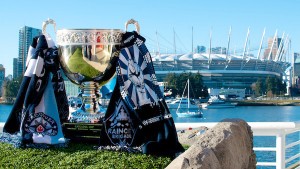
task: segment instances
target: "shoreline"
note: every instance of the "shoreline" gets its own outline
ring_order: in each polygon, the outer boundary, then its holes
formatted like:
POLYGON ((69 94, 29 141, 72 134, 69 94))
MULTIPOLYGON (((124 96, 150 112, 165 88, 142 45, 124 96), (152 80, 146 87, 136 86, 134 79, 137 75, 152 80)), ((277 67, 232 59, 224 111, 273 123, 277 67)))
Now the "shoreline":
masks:
MULTIPOLYGON (((300 100, 246 100, 244 101, 231 101, 229 102, 236 103, 238 104, 235 106, 300 106, 300 100)), ((0 102, 1 105, 13 105, 13 103, 0 102)))
POLYGON ((300 100, 268 100, 258 101, 254 100, 256 101, 238 101, 236 106, 300 106, 300 100))

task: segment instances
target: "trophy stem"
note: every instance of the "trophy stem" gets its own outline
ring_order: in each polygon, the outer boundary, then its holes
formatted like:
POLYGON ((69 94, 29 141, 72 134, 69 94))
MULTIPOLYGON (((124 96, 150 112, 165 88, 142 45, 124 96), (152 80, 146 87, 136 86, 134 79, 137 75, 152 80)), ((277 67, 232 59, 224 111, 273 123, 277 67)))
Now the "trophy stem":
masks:
POLYGON ((99 99, 99 84, 95 82, 84 82, 83 86, 81 88, 82 90, 82 94, 81 94, 83 102, 83 106, 82 109, 87 113, 94 114, 101 113, 100 107, 98 103, 99 99))
POLYGON ((104 117, 106 110, 105 110, 100 106, 99 101, 99 95, 100 97, 99 90, 98 90, 100 85, 98 83, 94 82, 84 82, 81 87, 82 91, 81 96, 83 104, 82 105, 80 109, 75 110, 75 111, 70 113, 69 121, 79 123, 77 122, 90 123, 97 123, 104 117))

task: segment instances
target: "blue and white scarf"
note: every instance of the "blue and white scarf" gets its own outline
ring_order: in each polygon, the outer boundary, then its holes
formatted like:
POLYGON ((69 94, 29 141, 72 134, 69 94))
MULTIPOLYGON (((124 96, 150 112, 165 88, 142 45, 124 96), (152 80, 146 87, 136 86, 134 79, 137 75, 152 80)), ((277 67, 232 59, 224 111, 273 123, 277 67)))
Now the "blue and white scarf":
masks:
POLYGON ((41 144, 50 144, 48 145, 65 143, 65 139, 63 135, 61 124, 67 120, 69 112, 68 111, 68 104, 63 80, 61 73, 58 57, 58 51, 53 41, 47 33, 46 35, 42 35, 33 39, 33 42, 29 49, 27 60, 27 66, 17 97, 10 114, 4 126, 3 130, 4 134, 0 137, 0 141, 6 141, 10 142, 10 139, 5 137, 10 135, 15 138, 19 138, 21 142, 16 141, 13 143, 17 146, 20 145, 36 143, 41 144))
POLYGON ((99 149, 122 149, 126 151, 133 152, 140 151, 145 154, 173 156, 184 151, 184 150, 178 140, 176 131, 173 119, 163 97, 157 82, 153 65, 150 54, 144 43, 146 39, 135 32, 126 32, 122 38, 122 42, 121 49, 114 52, 112 56, 113 58, 117 58, 115 63, 117 75, 117 82, 104 119, 104 128, 102 131, 100 138, 100 145, 99 149))

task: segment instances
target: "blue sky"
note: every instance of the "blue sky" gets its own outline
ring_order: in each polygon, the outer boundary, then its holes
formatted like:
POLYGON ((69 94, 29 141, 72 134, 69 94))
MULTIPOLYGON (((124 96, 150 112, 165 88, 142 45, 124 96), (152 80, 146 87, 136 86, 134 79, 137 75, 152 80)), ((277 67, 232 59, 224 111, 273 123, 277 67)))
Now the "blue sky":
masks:
MULTIPOLYGON (((147 0, 129 0, 125 1, 117 0, 90 0, 84 1, 72 0, 64 0, 40 1, 36 0, 24 1, 11 0, 0 2, 0 20, 1 24, 0 39, 0 64, 3 64, 6 69, 6 75, 12 74, 12 68, 13 58, 18 57, 18 32, 19 28, 26 25, 37 28, 41 28, 42 22, 48 18, 52 18, 56 21, 58 29, 67 28, 107 28, 124 29, 124 24, 128 19, 133 18, 139 22, 141 29, 141 34, 147 38, 146 44, 149 50, 152 51, 157 49, 157 38, 160 45, 161 52, 170 52, 174 51, 173 44, 174 35, 173 30, 175 30, 176 48, 176 52, 185 53, 191 52, 192 48, 192 26, 194 31, 193 39, 195 45, 203 45, 208 47, 210 30, 212 30, 212 47, 220 46, 227 47, 227 43, 229 27, 232 26, 232 31, 230 49, 243 50, 248 27, 250 27, 250 49, 258 48, 264 27, 266 31, 264 46, 267 46, 267 37, 273 36, 277 28, 279 37, 283 32, 288 33, 291 38, 292 44, 291 48, 292 52, 300 52, 300 24, 299 20, 300 12, 300 1, 296 0, 250 0, 246 1, 238 0, 184 0, 147 0), (155 35, 157 30, 158 36, 155 35)), ((56 37, 50 26, 47 31, 54 37, 56 37)))

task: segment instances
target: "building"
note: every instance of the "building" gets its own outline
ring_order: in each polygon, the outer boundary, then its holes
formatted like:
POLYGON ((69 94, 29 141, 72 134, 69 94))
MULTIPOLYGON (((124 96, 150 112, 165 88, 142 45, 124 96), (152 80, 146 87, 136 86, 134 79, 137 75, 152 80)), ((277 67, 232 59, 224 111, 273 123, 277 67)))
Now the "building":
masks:
POLYGON ((29 48, 32 42, 33 38, 41 34, 43 32, 39 29, 33 28, 32 27, 24 26, 19 31, 19 53, 18 60, 16 77, 18 77, 21 75, 23 75, 26 69, 26 62, 28 51, 29 48))
POLYGON ((219 98, 226 99, 239 99, 237 100, 245 98, 246 94, 246 93, 245 89, 223 89, 225 88, 217 89, 210 88, 209 87, 208 92, 211 95, 209 96, 214 96, 218 95, 221 97, 219 98))
POLYGON ((3 92, 2 88, 5 78, 5 69, 1 63, 0 65, 0 97, 4 96, 3 95, 2 90, 3 92))
POLYGON ((300 88, 300 53, 294 53, 294 57, 293 64, 294 62, 292 69, 293 75, 292 86, 299 90, 300 88))
POLYGON ((292 64, 287 62, 283 62, 284 58, 276 61, 272 60, 267 60, 259 59, 250 55, 245 57, 241 56, 233 55, 226 56, 225 54, 211 54, 203 53, 201 54, 197 53, 193 54, 192 53, 188 54, 178 55, 173 54, 157 55, 152 55, 153 63, 158 81, 164 81, 165 76, 169 73, 181 73, 188 72, 195 73, 199 72, 202 76, 203 84, 208 88, 218 89, 225 88, 242 89, 248 92, 252 90, 251 85, 255 83, 259 79, 265 79, 268 77, 275 77, 282 78, 285 74, 286 69, 292 64))
POLYGON ((206 53, 206 47, 204 46, 197 46, 195 49, 195 53, 206 53))
POLYGON ((227 53, 227 49, 224 47, 214 47, 216 48, 211 48, 211 53, 214 54, 226 54, 227 53))
POLYGON ((17 72, 18 62, 18 58, 13 58, 13 78, 16 79, 17 77, 17 72))
POLYGON ((264 52, 263 59, 269 59, 269 56, 271 60, 275 60, 277 55, 277 58, 280 53, 281 53, 282 49, 282 48, 279 50, 281 44, 279 43, 283 42, 281 38, 275 37, 275 39, 273 38, 269 38, 268 41, 268 47, 264 52), (274 40, 274 44, 272 48, 272 46, 274 40), (272 51, 272 52, 269 51, 273 50, 272 51))

